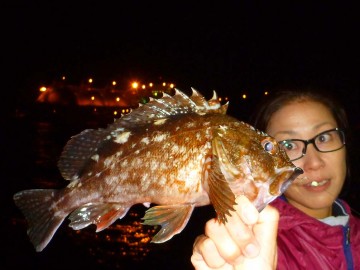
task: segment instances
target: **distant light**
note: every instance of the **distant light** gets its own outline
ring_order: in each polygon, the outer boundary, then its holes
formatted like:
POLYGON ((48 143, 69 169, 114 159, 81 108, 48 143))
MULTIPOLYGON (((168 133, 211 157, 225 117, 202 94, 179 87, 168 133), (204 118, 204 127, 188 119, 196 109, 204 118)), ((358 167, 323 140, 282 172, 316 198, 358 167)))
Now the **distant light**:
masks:
POLYGON ((172 82, 170 85, 170 88, 174 88, 174 84, 172 82))
POLYGON ((268 91, 266 91, 265 90, 264 95, 268 95, 268 91))
POLYGON ((95 98, 94 96, 93 96, 91 96, 91 100, 93 100, 94 102, 95 98))
POLYGON ((220 97, 218 99, 220 103, 222 100, 222 98, 220 97))
POLYGON ((132 84, 132 88, 137 89, 138 87, 138 83, 137 82, 133 82, 132 84))
POLYGON ((247 97, 246 93, 245 95, 244 93, 242 96, 243 99, 246 99, 247 97))
POLYGON ((65 80, 67 78, 64 76, 62 76, 62 80, 65 80))
POLYGON ((120 97, 117 97, 116 100, 118 103, 120 101, 120 97))
POLYGON ((90 83, 94 82, 93 81, 93 79, 91 78, 87 81, 90 83))
POLYGON ((44 92, 48 89, 44 86, 40 88, 41 93, 42 92, 44 92))
POLYGON ((113 114, 116 115, 118 114, 117 111, 114 111, 113 114))
POLYGON ((164 81, 162 85, 165 87, 166 85, 166 83, 164 81))
POLYGON ((116 85, 116 81, 113 81, 112 84, 114 87, 116 85))
POLYGON ((144 85, 142 85, 142 89, 145 89, 147 87, 144 85))
POLYGON ((149 83, 149 86, 152 87, 153 87, 153 83, 149 83))

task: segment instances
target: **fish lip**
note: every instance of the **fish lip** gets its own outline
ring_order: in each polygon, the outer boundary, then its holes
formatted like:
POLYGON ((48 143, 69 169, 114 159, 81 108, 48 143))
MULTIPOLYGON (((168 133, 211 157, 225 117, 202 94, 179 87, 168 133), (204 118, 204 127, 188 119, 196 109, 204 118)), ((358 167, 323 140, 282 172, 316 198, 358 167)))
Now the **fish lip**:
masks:
POLYGON ((289 179, 289 180, 294 181, 299 175, 304 173, 303 169, 302 169, 299 167, 295 167, 294 172, 290 178, 289 179))
POLYGON ((288 187, 289 187, 291 183, 293 183, 296 178, 301 174, 305 172, 299 167, 295 167, 293 172, 291 176, 289 177, 287 181, 283 183, 280 189, 281 194, 285 192, 288 187))

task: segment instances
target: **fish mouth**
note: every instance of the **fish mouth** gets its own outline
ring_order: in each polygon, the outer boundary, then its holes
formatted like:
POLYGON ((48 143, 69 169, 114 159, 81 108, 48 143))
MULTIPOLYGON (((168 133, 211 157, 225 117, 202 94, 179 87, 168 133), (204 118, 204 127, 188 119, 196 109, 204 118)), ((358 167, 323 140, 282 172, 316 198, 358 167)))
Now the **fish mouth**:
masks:
POLYGON ((269 193, 273 196, 280 196, 299 175, 303 173, 303 171, 301 168, 292 166, 291 167, 289 166, 290 167, 277 168, 276 171, 276 176, 273 178, 269 187, 269 193))
POLYGON ((304 172, 301 168, 297 167, 295 167, 293 172, 287 180, 281 185, 280 190, 281 194, 285 192, 286 190, 298 176, 304 172))

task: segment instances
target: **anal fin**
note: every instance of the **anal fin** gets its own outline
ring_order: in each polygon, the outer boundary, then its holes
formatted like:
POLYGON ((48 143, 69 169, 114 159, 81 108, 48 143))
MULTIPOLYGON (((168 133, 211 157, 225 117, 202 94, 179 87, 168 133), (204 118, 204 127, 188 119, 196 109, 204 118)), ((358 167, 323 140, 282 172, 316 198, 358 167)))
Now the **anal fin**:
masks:
POLYGON ((194 209, 195 205, 164 205, 160 206, 155 206, 146 211, 145 215, 142 219, 145 221, 141 224, 147 225, 151 225, 155 226, 157 225, 161 225, 161 228, 157 234, 153 238, 151 242, 156 243, 162 243, 172 238, 176 234, 180 233, 185 227, 188 222, 191 215, 194 209))
POLYGON ((68 225, 75 230, 83 229, 84 228, 91 224, 95 224, 97 226, 96 233, 104 229, 105 229, 118 219, 120 219, 125 216, 128 211, 130 207, 129 206, 125 206, 118 204, 87 204, 77 209, 70 214, 69 218, 72 222, 68 225))

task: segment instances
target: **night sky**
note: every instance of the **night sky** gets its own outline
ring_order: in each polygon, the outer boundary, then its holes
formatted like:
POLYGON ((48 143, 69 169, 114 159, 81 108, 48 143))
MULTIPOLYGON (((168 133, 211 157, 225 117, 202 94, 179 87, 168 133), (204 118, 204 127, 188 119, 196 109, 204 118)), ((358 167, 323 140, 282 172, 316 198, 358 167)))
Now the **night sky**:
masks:
POLYGON ((7 94, 14 100, 31 97, 42 83, 47 83, 64 75, 70 80, 78 82, 92 76, 98 84, 116 80, 125 85, 134 78, 143 81, 165 80, 172 81, 181 89, 187 90, 193 87, 206 94, 215 90, 220 93, 236 97, 245 90, 250 92, 281 85, 293 85, 320 84, 350 96, 352 104, 359 100, 359 70, 360 58, 358 37, 360 22, 355 1, 315 1, 304 1, 294 1, 265 1, 261 5, 254 1, 195 1, 104 1, 93 5, 91 1, 19 1, 2 5, 2 57, 5 61, 5 80, 9 83, 7 94))

